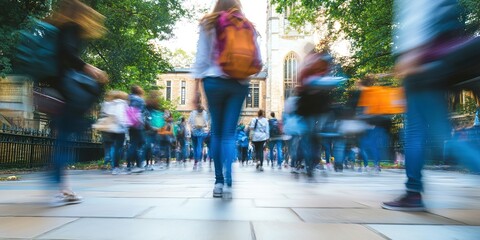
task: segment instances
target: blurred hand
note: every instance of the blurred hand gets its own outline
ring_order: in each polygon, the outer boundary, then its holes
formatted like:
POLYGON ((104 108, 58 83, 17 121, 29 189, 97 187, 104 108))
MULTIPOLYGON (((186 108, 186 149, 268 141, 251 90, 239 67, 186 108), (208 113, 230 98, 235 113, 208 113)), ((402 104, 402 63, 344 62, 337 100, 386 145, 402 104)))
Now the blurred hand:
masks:
POLYGON ((197 105, 201 104, 201 96, 200 85, 201 79, 195 79, 196 82, 195 87, 195 95, 193 100, 193 104, 196 106, 199 106, 197 105))
POLYGON ((90 64, 86 64, 83 71, 99 82, 100 84, 104 84, 108 83, 108 76, 105 72, 90 64))
POLYGON ((398 58, 395 64, 394 72, 396 77, 401 78, 418 73, 422 71, 422 65, 421 56, 423 56, 423 52, 420 50, 413 50, 402 55, 398 58))

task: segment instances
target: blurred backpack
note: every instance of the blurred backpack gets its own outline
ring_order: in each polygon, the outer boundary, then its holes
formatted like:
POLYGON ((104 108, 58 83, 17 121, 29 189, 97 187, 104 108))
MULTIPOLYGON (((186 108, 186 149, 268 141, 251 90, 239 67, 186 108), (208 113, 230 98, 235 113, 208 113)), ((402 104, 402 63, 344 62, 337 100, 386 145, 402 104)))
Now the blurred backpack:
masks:
POLYGON ((140 110, 140 109, 137 108, 132 106, 129 106, 126 110, 126 125, 129 127, 138 128, 142 126, 144 122, 144 121, 142 118, 142 114, 140 110))
POLYGON ((218 64, 226 74, 233 78, 240 79, 244 79, 251 75, 258 73, 262 67, 255 40, 256 34, 256 30, 250 21, 246 19, 244 15, 237 9, 230 9, 232 10, 220 12, 216 28, 217 37, 216 52, 218 53, 217 60, 218 64))
POLYGON ((57 50, 59 29, 53 25, 37 19, 33 19, 31 28, 20 31, 20 42, 16 49, 16 67, 19 72, 28 74, 36 81, 38 81, 54 77, 58 75, 57 50))
POLYGON ((203 111, 201 112, 197 112, 194 119, 194 128, 199 129, 203 128, 207 126, 207 123, 203 113, 203 111))
POLYGON ((180 124, 177 125, 177 138, 184 138, 186 137, 185 132, 186 128, 185 130, 185 125, 180 123, 180 124))
POLYGON ((269 133, 270 137, 277 137, 282 135, 283 133, 282 129, 281 124, 276 118, 273 118, 268 120, 269 124, 269 133))
POLYGON ((157 110, 151 110, 150 113, 150 120, 149 125, 153 128, 158 129, 164 126, 165 125, 164 112, 157 110))

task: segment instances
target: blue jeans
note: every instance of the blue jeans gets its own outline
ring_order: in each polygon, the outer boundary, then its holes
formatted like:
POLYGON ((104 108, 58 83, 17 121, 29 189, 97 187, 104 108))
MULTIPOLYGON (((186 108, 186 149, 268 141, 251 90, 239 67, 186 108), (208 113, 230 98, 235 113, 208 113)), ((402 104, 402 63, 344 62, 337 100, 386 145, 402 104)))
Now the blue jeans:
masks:
POLYGON ((310 116, 304 118, 308 127, 307 129, 312 129, 306 132, 302 138, 302 146, 305 148, 304 153, 306 154, 304 155, 307 174, 311 174, 313 171, 318 159, 319 138, 321 138, 320 142, 326 141, 329 142, 333 142, 333 156, 335 160, 335 165, 343 166, 343 162, 345 154, 346 140, 339 134, 335 132, 328 133, 328 131, 322 132, 323 135, 319 137, 319 134, 314 130, 320 127, 317 125, 327 124, 326 120, 325 115, 320 115, 316 116, 310 116))
POLYGON ((125 138, 125 134, 123 133, 114 133, 106 132, 102 134, 104 138, 108 139, 108 141, 104 143, 105 145, 105 159, 107 159, 107 154, 112 167, 112 168, 117 167, 119 167, 119 163, 121 158, 122 158, 123 147, 125 138))
POLYGON ((54 145, 52 160, 53 161, 52 178, 54 186, 52 187, 58 187, 62 189, 66 188, 64 179, 65 169, 68 162, 77 159, 70 159, 75 156, 71 153, 74 149, 74 141, 70 138, 87 128, 88 124, 83 117, 83 113, 76 112, 67 102, 63 112, 54 118, 54 128, 56 129, 57 133, 54 145))
POLYGON ((180 151, 180 155, 179 160, 182 161, 186 161, 187 155, 187 142, 185 138, 181 138, 177 139, 178 143, 179 143, 180 151))
POLYGON ((379 166, 380 158, 385 155, 385 151, 388 143, 388 134, 385 128, 376 125, 373 129, 368 129, 365 133, 360 140, 360 155, 362 158, 364 163, 364 167, 368 166, 369 155, 374 162, 374 166, 379 166))
POLYGON ((154 160, 154 156, 153 147, 156 143, 157 138, 157 134, 156 133, 148 132, 145 135, 146 144, 145 142, 144 150, 145 154, 144 155, 147 162, 148 165, 149 163, 149 161, 153 161, 154 160))
POLYGON ((280 167, 283 161, 283 154, 282 150, 283 144, 283 140, 279 139, 276 140, 270 140, 268 146, 269 144, 269 149, 270 159, 272 162, 273 165, 274 155, 274 147, 276 147, 277 157, 277 165, 280 167))
POLYGON ((330 163, 332 147, 333 142, 332 139, 328 138, 323 138, 321 142, 322 147, 325 152, 325 157, 326 163, 330 163))
POLYGON ((127 163, 128 167, 133 167, 133 162, 135 162, 137 167, 141 167, 142 162, 144 159, 144 151, 145 137, 145 133, 143 129, 139 129, 131 128, 129 130, 130 145, 127 152, 127 163))
POLYGON ((244 85, 235 80, 216 77, 206 77, 203 81, 205 91, 211 116, 211 156, 214 160, 215 172, 215 183, 225 183, 230 187, 232 184, 232 162, 235 156, 235 138, 236 128, 242 106, 248 91, 248 85, 244 85), (223 172, 225 169, 225 177, 223 172))
POLYGON ((474 145, 451 138, 451 127, 448 116, 448 103, 445 89, 432 85, 425 88, 417 84, 431 80, 441 82, 443 75, 436 71, 430 71, 413 76, 409 76, 404 80, 406 93, 407 106, 405 130, 405 163, 407 178, 406 187, 408 191, 420 192, 423 191, 423 184, 421 171, 424 165, 424 160, 426 147, 436 146, 444 144, 445 148, 445 154, 459 160, 473 171, 480 171, 480 152, 474 145), (426 142, 432 144, 427 146, 426 142), (444 141, 449 139, 451 141, 444 141))
POLYGON ((203 136, 192 136, 192 143, 194 151, 194 157, 195 163, 201 161, 202 157, 202 153, 203 145, 205 137, 203 136))
POLYGON ((297 135, 293 135, 291 139, 288 142, 288 150, 290 157, 290 166, 293 168, 298 166, 299 164, 298 153, 300 145, 301 137, 302 136, 297 135))

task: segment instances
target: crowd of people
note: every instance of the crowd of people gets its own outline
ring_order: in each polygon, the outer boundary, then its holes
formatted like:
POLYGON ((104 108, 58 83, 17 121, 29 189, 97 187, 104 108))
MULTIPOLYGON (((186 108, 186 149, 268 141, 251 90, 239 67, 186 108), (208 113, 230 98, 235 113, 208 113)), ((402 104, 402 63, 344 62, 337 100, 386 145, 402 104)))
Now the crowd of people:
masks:
MULTIPOLYGON (((421 193, 423 189, 422 171, 427 142, 445 142, 445 153, 463 161, 473 169, 479 171, 478 148, 451 136, 451 127, 448 122, 448 108, 445 96, 452 80, 458 81, 458 73, 463 73, 464 64, 477 60, 479 41, 461 35, 463 27, 459 22, 458 2, 451 0, 431 1, 423 0, 411 1, 395 0, 397 24, 394 53, 396 59, 395 74, 404 80, 405 97, 396 89, 384 89, 375 82, 375 77, 367 76, 357 81, 358 86, 345 102, 335 93, 341 89, 346 79, 334 76, 332 57, 327 52, 310 46, 298 71, 299 85, 285 102, 281 120, 272 112, 268 118, 263 110, 259 110, 256 117, 247 123, 238 123, 241 109, 249 88, 249 77, 262 69, 262 60, 257 41, 258 33, 252 23, 245 17, 239 0, 217 0, 214 9, 200 20, 196 55, 192 75, 195 80, 194 102, 196 107, 189 115, 176 117, 161 104, 159 91, 146 92, 138 85, 131 86, 130 93, 119 91, 108 91, 102 104, 100 117, 93 127, 102 133, 105 149, 105 161, 111 164, 112 174, 137 173, 152 169, 162 161, 169 168, 172 159, 181 164, 191 158, 194 170, 201 168, 203 162, 209 159, 215 169, 214 197, 232 198, 232 162, 238 159, 241 166, 248 165, 251 158, 258 173, 264 171, 264 161, 276 168, 290 167, 292 173, 304 172, 307 177, 313 177, 316 169, 323 167, 322 155, 328 170, 343 171, 345 164, 358 157, 363 159, 363 166, 357 167, 361 171, 368 171, 369 159, 373 160, 374 171, 380 172, 380 161, 388 143, 388 130, 392 114, 403 113, 406 104, 405 139, 406 193, 396 200, 382 203, 385 209, 413 211, 424 209, 421 193), (206 107, 201 103, 203 91, 207 102, 206 107), (389 95, 388 104, 377 104, 389 95), (121 166, 124 159, 127 166, 121 166)), ((86 125, 81 119, 94 101, 84 104, 74 95, 84 87, 74 87, 71 72, 98 85, 106 84, 109 80, 105 72, 83 61, 79 56, 86 40, 97 39, 105 34, 104 17, 79 0, 61 0, 57 10, 46 20, 58 29, 58 42, 55 64, 59 66, 54 79, 49 81, 64 97, 64 107, 53 116, 57 135, 53 156, 53 183, 59 191, 55 197, 58 203, 69 204, 80 203, 82 198, 69 189, 64 177, 67 154, 64 150, 72 143, 67 139, 86 125)))

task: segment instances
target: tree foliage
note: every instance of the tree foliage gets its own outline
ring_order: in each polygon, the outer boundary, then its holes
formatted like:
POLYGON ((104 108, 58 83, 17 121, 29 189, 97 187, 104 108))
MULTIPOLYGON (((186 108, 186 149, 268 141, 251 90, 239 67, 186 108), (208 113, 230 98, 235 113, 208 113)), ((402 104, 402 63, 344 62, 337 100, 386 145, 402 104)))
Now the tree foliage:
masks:
MULTIPOLYGON (((370 73, 381 73, 390 71, 393 65, 394 60, 391 54, 391 49, 393 45, 392 37, 393 25, 393 0, 280 0, 270 0, 276 7, 277 12, 289 12, 288 18, 293 26, 302 26, 307 21, 316 24, 320 23, 326 26, 328 32, 326 35, 335 38, 341 37, 343 33, 353 46, 353 54, 352 58, 353 66, 350 66, 351 73, 359 76, 370 73), (320 18, 325 21, 319 21, 320 18)), ((460 3, 464 6, 463 10, 462 19, 466 24, 466 30, 470 33, 478 33, 480 26, 480 0, 460 0, 460 3)))
MULTIPOLYGON (((108 32, 104 38, 89 43, 83 55, 84 60, 104 70, 109 74, 111 82, 109 87, 126 90, 131 84, 138 84, 148 89, 154 85, 158 74, 167 71, 171 68, 166 55, 166 50, 156 47, 153 40, 161 40, 168 39, 172 34, 175 23, 181 18, 189 14, 181 5, 182 0, 83 0, 88 4, 106 17, 106 25, 108 32)), ((13 50, 16 44, 15 37, 15 32, 23 27, 29 16, 41 18, 45 16, 51 11, 49 3, 55 4, 59 0, 7 0, 1 2, 0 27, 0 72, 8 74, 11 70, 11 62, 13 58, 13 50)))
POLYGON ((2 0, 0 3, 0 77, 12 71, 12 60, 14 56, 14 50, 17 40, 16 31, 24 27, 28 17, 35 17, 42 18, 49 12, 49 0, 2 0))

